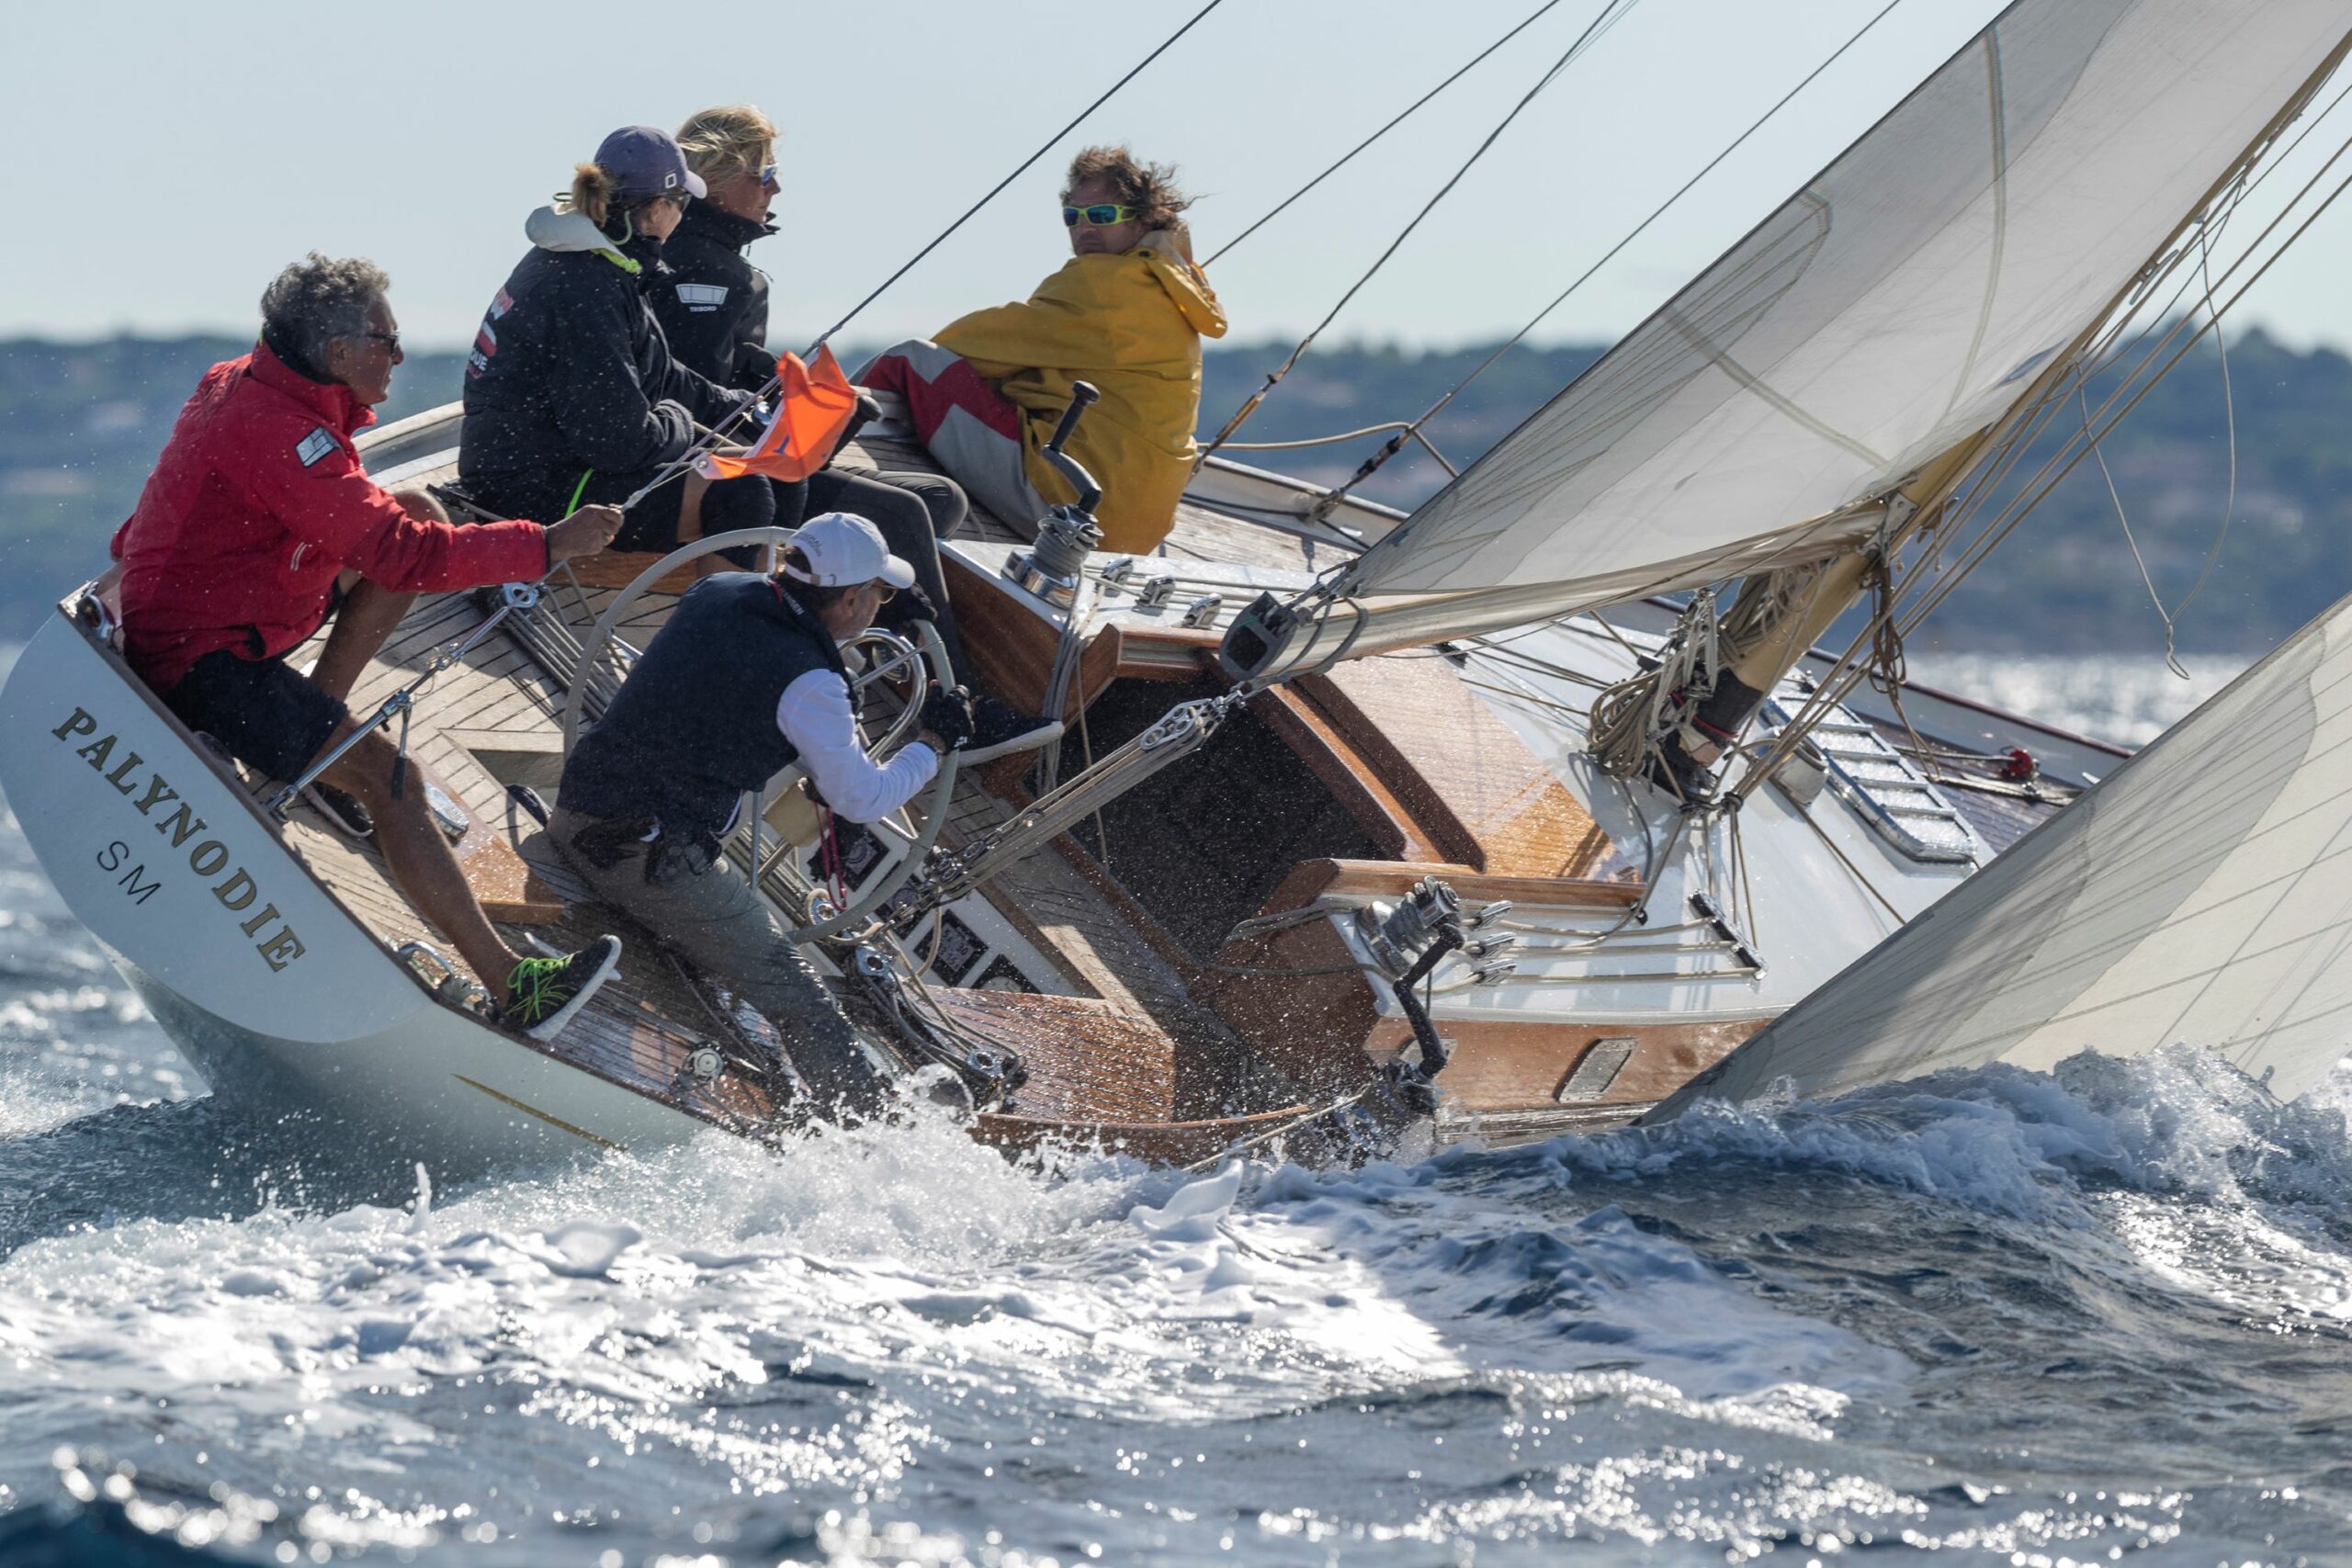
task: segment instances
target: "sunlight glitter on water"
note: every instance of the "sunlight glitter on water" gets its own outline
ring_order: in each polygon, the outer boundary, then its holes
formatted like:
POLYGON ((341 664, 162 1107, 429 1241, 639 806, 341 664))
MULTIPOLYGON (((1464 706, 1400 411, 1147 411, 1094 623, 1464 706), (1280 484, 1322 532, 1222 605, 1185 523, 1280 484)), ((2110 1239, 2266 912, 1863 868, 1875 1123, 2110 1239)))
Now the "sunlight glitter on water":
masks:
POLYGON ((2352 1537, 2352 1077, 2285 1106, 2195 1053, 1946 1076, 1818 1103, 1710 1109, 1674 1125, 1327 1174, 1255 1164, 1184 1176, 1093 1156, 1011 1164, 928 1113, 899 1128, 809 1136, 772 1156, 729 1139, 448 1187, 299 1123, 250 1126, 207 1095, 60 908, 9 824, 1 828, 0 1104, 0 1555, 98 1551, 116 1529, 202 1561, 421 1560, 428 1562, 1438 1563, 1826 1562, 1865 1546, 1985 1563, 2344 1562, 2352 1537))

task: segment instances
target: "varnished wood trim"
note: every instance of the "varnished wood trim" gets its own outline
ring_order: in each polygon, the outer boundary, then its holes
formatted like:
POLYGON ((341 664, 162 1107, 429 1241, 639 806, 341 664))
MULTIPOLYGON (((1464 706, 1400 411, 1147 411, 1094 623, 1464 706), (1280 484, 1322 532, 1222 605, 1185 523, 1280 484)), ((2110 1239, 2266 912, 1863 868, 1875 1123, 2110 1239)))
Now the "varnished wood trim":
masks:
MULTIPOLYGON (((1651 1023, 1597 1021, 1523 1021, 1442 1017, 1437 1020, 1438 1032, 1450 1045, 1451 1056, 1437 1086, 1470 1113, 1565 1108, 1555 1096, 1585 1055, 1606 1039, 1632 1039, 1634 1050, 1602 1094, 1572 1104, 1595 1110, 1614 1106, 1636 1108, 1659 1100, 1718 1061, 1766 1024, 1767 1019, 1651 1023)), ((1404 1019, 1383 1017, 1374 1025, 1362 1046, 1368 1060, 1379 1064, 1394 1058, 1410 1042, 1410 1026, 1404 1019)))
POLYGON ((1402 859, 1431 861, 1442 858, 1417 824, 1410 811, 1313 705, 1285 687, 1276 686, 1251 696, 1249 707, 1287 744, 1379 848, 1402 859))
POLYGON ((1632 908, 1647 891, 1643 884, 1574 878, 1490 876, 1454 863, 1314 859, 1300 862, 1268 897, 1261 912, 1270 913, 1300 908, 1325 895, 1392 897, 1405 893, 1424 877, 1433 875, 1448 883, 1466 904, 1506 900, 1521 905, 1566 908, 1632 908))
POLYGON ((1303 1103, 1253 1115, 1184 1122, 1120 1122, 1060 1120, 989 1112, 978 1116, 971 1134, 978 1142, 1009 1149, 1029 1149, 1049 1142, 1093 1145, 1159 1163, 1188 1164, 1216 1156, 1238 1143, 1310 1119, 1318 1108, 1303 1103))

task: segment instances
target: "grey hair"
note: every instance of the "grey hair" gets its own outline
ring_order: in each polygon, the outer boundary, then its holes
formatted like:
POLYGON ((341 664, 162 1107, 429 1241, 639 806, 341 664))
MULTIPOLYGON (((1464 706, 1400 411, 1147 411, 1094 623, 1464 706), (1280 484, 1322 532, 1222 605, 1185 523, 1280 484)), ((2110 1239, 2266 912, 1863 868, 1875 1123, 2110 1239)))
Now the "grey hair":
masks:
POLYGON ((288 265, 266 289, 260 302, 265 333, 306 359, 313 369, 323 366, 329 343, 335 338, 356 337, 368 331, 368 310, 390 289, 389 276, 371 261, 360 257, 334 258, 313 252, 301 261, 288 265))

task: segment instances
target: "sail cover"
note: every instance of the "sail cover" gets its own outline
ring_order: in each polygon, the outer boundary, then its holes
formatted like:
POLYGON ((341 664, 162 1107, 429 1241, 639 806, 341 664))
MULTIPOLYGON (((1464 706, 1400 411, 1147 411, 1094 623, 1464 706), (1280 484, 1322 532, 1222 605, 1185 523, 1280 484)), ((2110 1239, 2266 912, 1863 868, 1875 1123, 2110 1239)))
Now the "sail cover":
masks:
POLYGON ((1750 1098, 1784 1077, 1808 1095, 1999 1060, 2042 1069, 2086 1047, 2128 1056, 2181 1041, 2222 1054, 2286 1099, 2318 1083, 2352 1045, 2352 600, 2346 598, 2021 842, 1766 1029, 1654 1114, 1672 1114, 1696 1097, 1750 1098))
POLYGON ((1369 620, 1337 612, 1314 644, 1286 649, 1288 664, 1349 637, 1351 654, 1510 624, 1825 553, 1870 528, 1838 509, 1883 492, 1936 455, 1996 421, 2110 304, 2344 40, 2352 17, 2347 0, 2020 0, 1672 301, 1355 563, 1340 586, 1369 620))

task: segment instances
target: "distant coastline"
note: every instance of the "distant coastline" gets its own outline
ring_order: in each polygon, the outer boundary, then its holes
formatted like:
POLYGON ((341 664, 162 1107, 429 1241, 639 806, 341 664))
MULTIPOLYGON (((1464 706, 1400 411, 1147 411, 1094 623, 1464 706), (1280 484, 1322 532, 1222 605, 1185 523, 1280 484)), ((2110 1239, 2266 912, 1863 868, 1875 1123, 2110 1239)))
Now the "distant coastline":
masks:
MULTIPOLYGON (((182 402, 205 367, 248 346, 227 335, 85 341, 0 340, 0 639, 22 639, 58 594, 100 568, 110 532, 129 512, 182 402)), ((2243 656, 2256 655, 2352 589, 2352 448, 2341 433, 2352 402, 2352 362, 2332 348, 2293 351, 2254 331, 2229 345, 2237 427, 2235 502, 2220 560, 2178 626, 2180 648, 2243 656)), ((2095 465, 2070 475, 2024 528, 1955 594, 1928 628, 1927 645, 1975 650, 2160 651, 2164 635, 2095 465)), ((2220 524, 2231 479, 2218 356, 2207 346, 2161 384, 2107 444, 2107 457, 2150 574, 2168 605, 2177 604, 2198 580, 2220 524)), ((1292 442, 1419 413, 1486 357, 1486 346, 1428 352, 1363 344, 1316 349, 1261 407, 1239 439, 1292 442)), ((1469 463, 1599 356, 1599 344, 1514 349, 1430 423, 1430 436, 1457 467, 1469 463)), ((1215 430, 1288 351, 1288 344, 1214 344, 1204 358, 1202 424, 1215 430)), ((382 413, 395 419, 456 397, 462 355, 452 352, 413 352, 382 413)), ((1344 479, 1378 443, 1365 438, 1333 446, 1233 456, 1326 484, 1344 479)), ((1363 491, 1408 508, 1435 490, 1443 473, 1417 450, 1398 456, 1363 491)))

